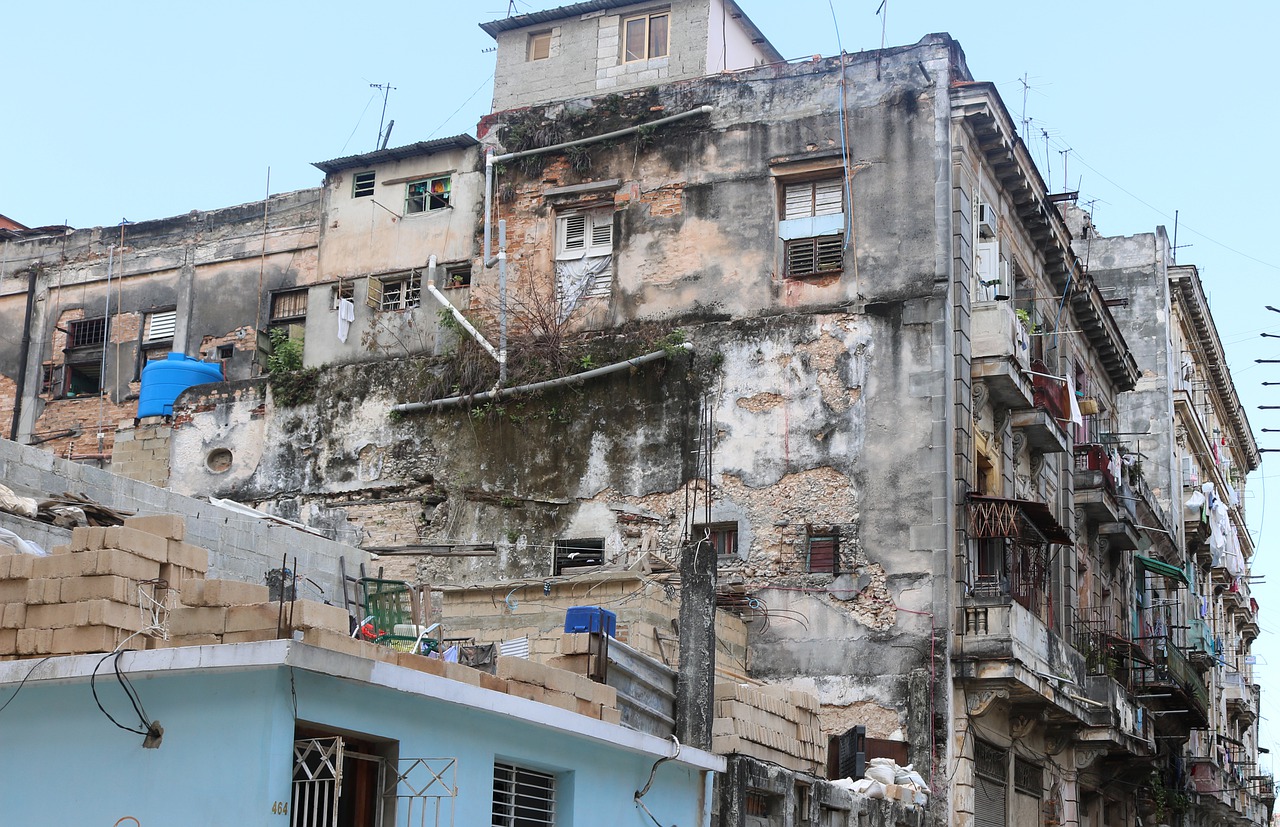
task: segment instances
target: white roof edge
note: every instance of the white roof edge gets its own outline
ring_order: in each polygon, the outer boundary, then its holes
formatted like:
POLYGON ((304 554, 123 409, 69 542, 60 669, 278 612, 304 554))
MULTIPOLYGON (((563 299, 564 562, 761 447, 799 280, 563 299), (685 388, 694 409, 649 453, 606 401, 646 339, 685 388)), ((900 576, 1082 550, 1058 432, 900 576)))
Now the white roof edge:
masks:
MULTIPOLYGON (((524 721, 545 728, 655 758, 671 758, 674 749, 671 741, 545 704, 381 661, 377 661, 288 640, 275 640, 262 642, 183 647, 141 651, 126 650, 120 661, 121 670, 133 675, 208 670, 247 670, 286 666, 443 701, 524 721)), ((104 656, 100 654, 53 656, 43 661, 35 659, 0 662, 0 685, 17 685, 25 679, 28 685, 87 681, 104 656)), ((727 759, 706 751, 682 745, 675 762, 697 769, 724 773, 727 759)))

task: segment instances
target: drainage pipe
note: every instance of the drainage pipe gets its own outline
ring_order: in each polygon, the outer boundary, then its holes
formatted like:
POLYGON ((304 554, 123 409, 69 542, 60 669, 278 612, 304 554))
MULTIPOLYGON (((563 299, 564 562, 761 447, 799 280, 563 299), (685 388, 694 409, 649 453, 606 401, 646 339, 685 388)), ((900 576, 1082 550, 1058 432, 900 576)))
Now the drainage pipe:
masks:
MULTIPOLYGON (((633 367, 668 356, 669 351, 665 349, 652 352, 638 357, 580 373, 526 385, 510 388, 498 389, 473 395, 450 397, 426 402, 404 403, 392 406, 391 411, 400 414, 442 409, 467 403, 480 403, 499 400, 513 395, 564 386, 585 381, 633 367)), ((693 351, 693 344, 685 342, 677 346, 678 350, 689 352, 693 351)))
POLYGON ((426 286, 429 294, 448 310, 461 327, 471 335, 492 357, 499 361, 501 367, 505 373, 505 359, 501 358, 504 354, 497 350, 485 338, 446 297, 434 286, 437 258, 433 255, 429 257, 428 270, 428 278, 426 286))

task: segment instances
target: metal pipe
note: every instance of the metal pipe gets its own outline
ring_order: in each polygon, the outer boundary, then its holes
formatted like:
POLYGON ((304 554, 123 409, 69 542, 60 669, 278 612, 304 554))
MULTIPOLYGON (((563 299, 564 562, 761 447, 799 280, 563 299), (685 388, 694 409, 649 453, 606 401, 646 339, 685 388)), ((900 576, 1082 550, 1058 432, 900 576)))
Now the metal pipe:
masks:
POLYGON ((506 220, 500 220, 498 225, 499 235, 498 267, 499 275, 499 346, 498 351, 499 373, 498 386, 505 384, 507 377, 507 356, 508 334, 507 301, 507 265, 506 242, 506 220))
MULTIPOLYGON (((656 360, 667 356, 669 352, 665 349, 581 373, 511 388, 498 389, 473 395, 452 397, 426 402, 404 403, 392 406, 391 411, 402 414, 444 408, 471 402, 477 403, 498 400, 512 395, 563 386, 584 381, 656 360)), ((687 342, 678 345, 676 349, 687 351, 693 351, 693 345, 687 342)))
POLYGON ((492 169, 494 163, 508 161, 632 134, 646 128, 660 126, 700 114, 706 114, 715 110, 711 104, 705 104, 691 110, 611 132, 538 148, 497 155, 493 155, 491 147, 486 153, 486 175, 484 205, 484 245, 483 256, 486 268, 492 268, 497 262, 497 258, 491 258, 491 234, 490 230, 493 176, 492 169))
POLYGON ((501 367, 505 367, 504 361, 500 356, 499 352, 465 317, 435 286, 434 282, 436 265, 436 258, 433 254, 429 259, 428 268, 428 279, 426 285, 428 293, 439 301, 441 305, 448 310, 461 327, 471 335, 495 360, 499 361, 501 367))
MULTIPOLYGON (((35 298, 39 268, 34 264, 29 267, 26 302, 21 343, 20 367, 17 375, 12 416, 9 435, 10 440, 17 441, 18 432, 23 403, 23 396, 25 392, 26 376, 30 362, 32 314, 35 298)), ((6 241, 6 255, 8 245, 6 241)))

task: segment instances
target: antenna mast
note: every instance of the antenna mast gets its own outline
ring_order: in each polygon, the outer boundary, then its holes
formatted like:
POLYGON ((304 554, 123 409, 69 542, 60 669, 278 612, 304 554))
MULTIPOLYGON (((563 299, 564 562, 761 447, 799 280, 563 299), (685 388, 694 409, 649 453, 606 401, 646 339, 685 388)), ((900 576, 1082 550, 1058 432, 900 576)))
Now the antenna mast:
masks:
MULTIPOLYGON (((383 140, 383 128, 385 123, 386 109, 390 91, 396 89, 389 82, 384 84, 370 83, 370 87, 384 92, 384 99, 380 121, 377 141, 375 143, 375 150, 386 144, 383 140)), ((389 129, 387 137, 389 138, 389 129)))

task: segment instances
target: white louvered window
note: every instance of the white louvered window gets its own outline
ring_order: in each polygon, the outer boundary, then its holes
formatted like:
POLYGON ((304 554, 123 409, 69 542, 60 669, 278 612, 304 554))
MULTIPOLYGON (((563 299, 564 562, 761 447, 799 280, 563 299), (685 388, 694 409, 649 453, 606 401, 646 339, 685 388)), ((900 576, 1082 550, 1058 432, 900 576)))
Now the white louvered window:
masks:
POLYGON ((784 241, 783 266, 786 277, 797 277, 840 273, 843 268, 845 219, 843 178, 839 176, 785 183, 782 187, 782 201, 780 208, 779 236, 784 241))
POLYGON ((553 827, 556 822, 556 779, 554 775, 502 762, 495 762, 492 805, 492 827, 553 827))
POLYGON ((570 213, 557 216, 556 260, 571 260, 589 257, 611 255, 613 251, 613 209, 605 209, 570 213))
POLYGON ((146 317, 146 332, 145 341, 149 343, 173 338, 176 327, 176 310, 169 310, 149 313, 146 317))

